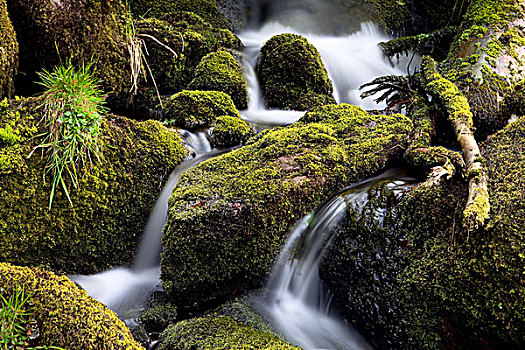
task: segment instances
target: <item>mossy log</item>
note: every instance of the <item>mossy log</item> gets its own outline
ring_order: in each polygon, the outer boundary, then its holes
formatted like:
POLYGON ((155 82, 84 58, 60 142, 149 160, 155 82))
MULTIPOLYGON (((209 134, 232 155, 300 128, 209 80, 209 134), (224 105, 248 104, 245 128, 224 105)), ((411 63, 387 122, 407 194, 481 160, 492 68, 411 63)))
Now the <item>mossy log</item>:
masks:
POLYGON ((422 71, 427 83, 426 88, 444 104, 448 114, 448 120, 452 125, 463 154, 465 162, 466 172, 469 182, 469 194, 464 214, 464 224, 468 231, 475 230, 483 226, 489 216, 490 207, 487 186, 487 177, 485 169, 483 165, 483 159, 473 133, 473 123, 472 114, 467 99, 459 91, 456 85, 441 76, 437 71, 436 62, 429 57, 424 57, 422 65, 422 71))
POLYGON ((502 107, 502 98, 511 93, 513 85, 524 78, 525 62, 525 33, 523 27, 525 16, 524 3, 518 0, 472 0, 464 17, 447 59, 440 64, 440 70, 444 77, 455 83, 468 100, 472 111, 476 138, 482 140, 505 126, 510 116, 502 107))

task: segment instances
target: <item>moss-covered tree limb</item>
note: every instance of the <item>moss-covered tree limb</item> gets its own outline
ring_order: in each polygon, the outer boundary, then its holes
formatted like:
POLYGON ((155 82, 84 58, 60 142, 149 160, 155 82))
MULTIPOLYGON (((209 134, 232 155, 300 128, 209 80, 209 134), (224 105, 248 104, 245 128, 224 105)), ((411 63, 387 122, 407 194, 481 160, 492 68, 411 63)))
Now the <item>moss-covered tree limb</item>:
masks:
POLYGON ((448 119, 452 125, 459 144, 462 150, 469 182, 469 193, 464 215, 464 225, 469 231, 482 227, 489 217, 490 206, 489 201, 489 196, 487 188, 487 176, 483 164, 483 158, 473 134, 473 128, 472 113, 468 102, 466 98, 453 83, 443 77, 438 73, 435 61, 429 57, 423 57, 422 71, 427 82, 426 86, 429 92, 440 99, 447 111, 448 115, 448 119))
POLYGON ((447 59, 440 65, 444 76, 455 83, 468 100, 473 116, 476 136, 479 140, 483 139, 504 127, 510 117, 502 109, 502 97, 511 92, 514 84, 523 79, 523 73, 525 69, 525 33, 523 29, 523 23, 525 19, 524 2, 517 0, 471 0, 447 59))

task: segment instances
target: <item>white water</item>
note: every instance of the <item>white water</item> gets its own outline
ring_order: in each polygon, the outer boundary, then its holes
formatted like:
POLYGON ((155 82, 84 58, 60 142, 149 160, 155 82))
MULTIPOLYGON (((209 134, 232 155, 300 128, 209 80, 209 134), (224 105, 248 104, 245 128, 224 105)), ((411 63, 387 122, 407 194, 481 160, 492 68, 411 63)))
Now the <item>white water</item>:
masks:
MULTIPOLYGON (((266 288, 265 297, 256 299, 256 303, 288 341, 298 345, 305 349, 372 349, 364 339, 331 308, 331 295, 325 288, 319 277, 319 265, 332 240, 334 229, 348 211, 359 218, 369 199, 369 189, 378 182, 397 175, 393 172, 387 172, 381 175, 342 191, 302 219, 291 233, 275 265, 266 288)), ((401 191, 406 182, 398 180, 389 183, 387 187, 391 192, 401 191)), ((385 213, 383 209, 379 208, 373 213, 368 213, 380 226, 385 213)), ((408 178, 402 180, 414 180, 408 178)))
POLYGON ((201 162, 225 152, 212 149, 205 132, 197 132, 193 133, 185 130, 181 130, 181 135, 187 146, 194 154, 194 158, 185 161, 176 167, 170 175, 151 213, 144 231, 140 245, 132 267, 119 267, 95 275, 76 275, 69 277, 74 281, 79 284, 87 291, 89 295, 105 304, 111 309, 119 314, 121 318, 131 320, 138 315, 146 303, 149 294, 160 287, 160 260, 162 231, 167 218, 168 200, 173 189, 185 171, 201 162))
POLYGON ((256 30, 252 30, 241 33, 240 37, 245 46, 243 53, 243 67, 248 84, 249 105, 247 110, 241 112, 242 118, 251 123, 266 125, 287 125, 296 121, 305 113, 300 111, 269 110, 265 106, 260 90, 255 70, 260 48, 274 35, 285 33, 293 33, 305 36, 311 44, 317 48, 321 55, 322 59, 334 86, 334 97, 337 103, 344 102, 359 106, 365 109, 383 109, 385 105, 376 103, 372 97, 361 99, 359 87, 363 84, 371 81, 380 76, 406 74, 406 61, 401 61, 394 65, 384 57, 377 43, 390 40, 380 33, 376 26, 371 23, 363 23, 357 32, 342 36, 331 36, 311 34, 299 31, 276 22, 269 22, 256 30))

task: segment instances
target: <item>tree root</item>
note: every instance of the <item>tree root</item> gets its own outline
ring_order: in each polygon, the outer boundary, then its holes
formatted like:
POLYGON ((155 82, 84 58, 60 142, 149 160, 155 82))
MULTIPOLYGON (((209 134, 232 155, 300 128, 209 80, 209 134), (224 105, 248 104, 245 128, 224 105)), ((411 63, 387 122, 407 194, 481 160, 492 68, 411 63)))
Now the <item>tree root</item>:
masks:
POLYGON ((479 148, 473 134, 473 126, 472 115, 469 104, 466 98, 452 82, 444 78, 438 73, 435 61, 429 57, 423 57, 422 72, 426 81, 426 87, 429 92, 440 100, 446 108, 448 115, 448 119, 454 129, 457 139, 462 151, 467 175, 469 183, 469 193, 467 203, 464 212, 463 224, 468 231, 472 231, 481 227, 488 221, 490 209, 489 196, 487 188, 488 178, 483 164, 484 160, 480 153, 479 148))

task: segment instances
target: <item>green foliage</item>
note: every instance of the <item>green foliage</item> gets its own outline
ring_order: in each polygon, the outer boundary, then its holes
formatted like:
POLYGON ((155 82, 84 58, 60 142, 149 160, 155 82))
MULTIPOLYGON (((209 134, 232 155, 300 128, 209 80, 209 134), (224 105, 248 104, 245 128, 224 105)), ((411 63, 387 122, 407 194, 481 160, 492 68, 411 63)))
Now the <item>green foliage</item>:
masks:
POLYGON ((259 76, 262 94, 268 107, 274 107, 286 109, 307 110, 327 104, 335 103, 332 94, 333 90, 332 83, 322 62, 319 52, 303 36, 292 34, 281 34, 273 37, 265 43, 261 50, 257 68, 259 76))
POLYGON ((91 72, 92 63, 82 65, 78 70, 68 61, 65 65, 57 66, 51 73, 45 70, 39 74, 41 80, 40 84, 46 89, 41 96, 44 120, 47 124, 49 130, 41 144, 36 148, 43 148, 48 150, 48 159, 45 170, 52 173, 51 191, 49 199, 49 208, 51 208, 56 188, 60 185, 73 206, 66 183, 66 176, 74 187, 78 187, 78 167, 89 165, 93 157, 98 160, 104 143, 101 134, 101 122, 107 110, 104 106, 104 93, 98 89, 98 81, 91 72))
POLYGON ((30 295, 25 293, 23 285, 21 288, 14 291, 7 299, 0 293, 0 349, 6 350, 11 349, 40 350, 54 349, 59 350, 63 350, 62 348, 53 346, 44 346, 30 347, 29 344, 31 334, 31 322, 30 317, 31 313, 28 311, 30 295))

